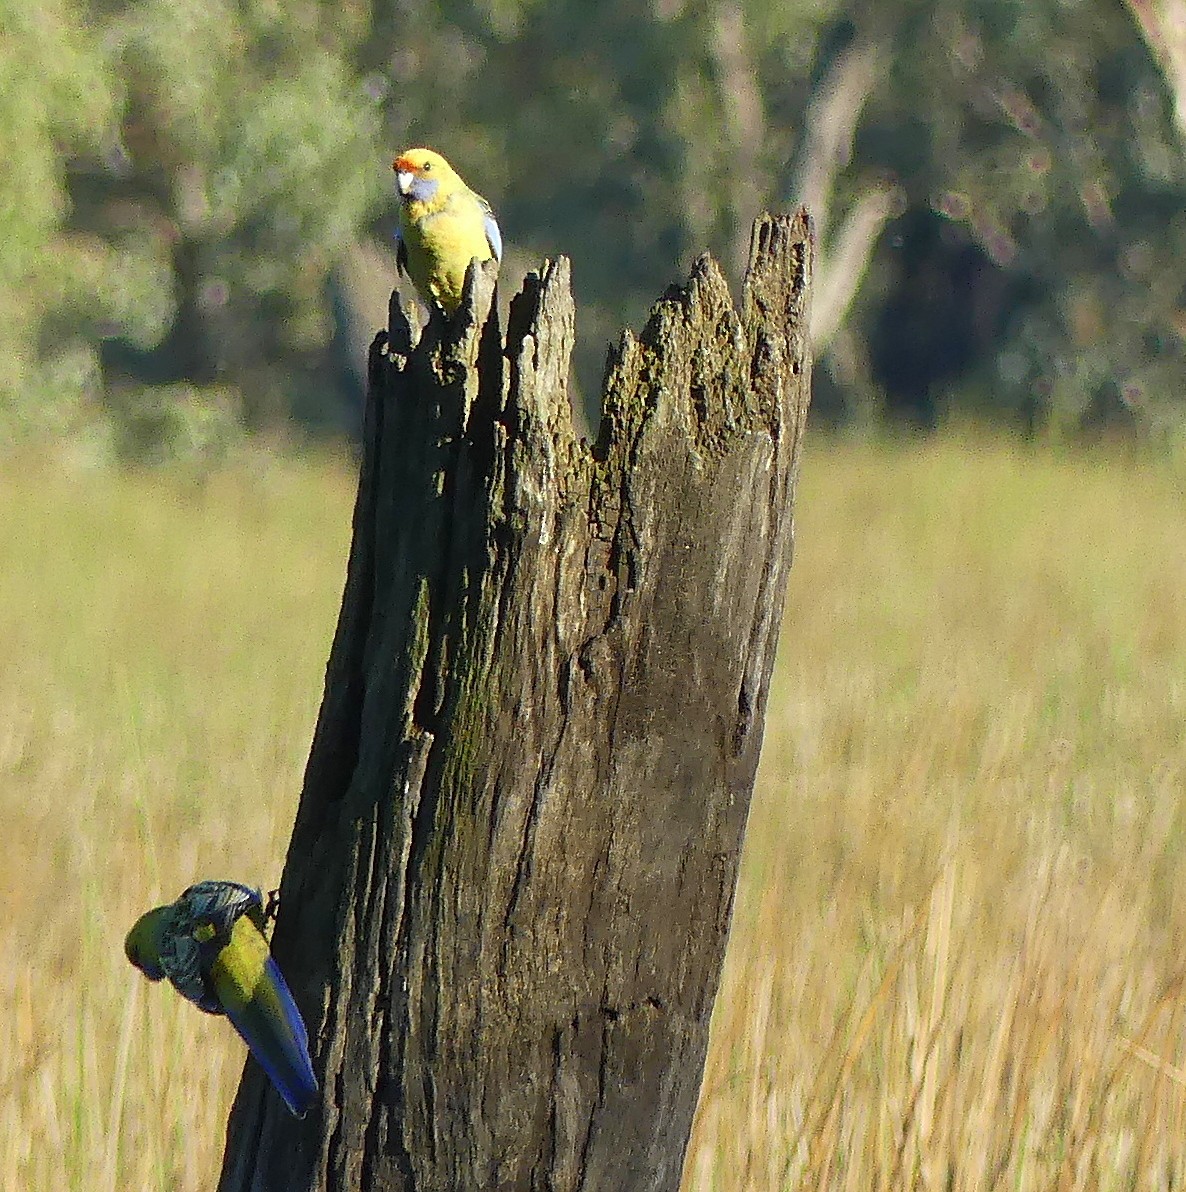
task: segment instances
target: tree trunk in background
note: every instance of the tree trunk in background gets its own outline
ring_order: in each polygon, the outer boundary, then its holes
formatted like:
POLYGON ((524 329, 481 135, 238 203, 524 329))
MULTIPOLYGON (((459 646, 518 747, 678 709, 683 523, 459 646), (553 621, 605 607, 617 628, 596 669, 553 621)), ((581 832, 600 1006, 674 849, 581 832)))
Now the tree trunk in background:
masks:
POLYGON ((793 489, 809 393, 808 306, 811 263, 804 214, 756 224, 740 318, 717 266, 706 257, 659 302, 639 339, 627 334, 611 355, 600 435, 594 446, 574 438, 567 391, 574 311, 564 259, 530 276, 511 307, 505 347, 491 309, 492 282, 482 273, 453 325, 434 318, 416 347, 399 308, 371 351, 363 459, 343 606, 283 882, 274 950, 309 1024, 324 1098, 304 1122, 295 1121, 249 1062, 230 1118, 222 1190, 632 1190, 677 1188, 701 1078, 791 558, 793 489))

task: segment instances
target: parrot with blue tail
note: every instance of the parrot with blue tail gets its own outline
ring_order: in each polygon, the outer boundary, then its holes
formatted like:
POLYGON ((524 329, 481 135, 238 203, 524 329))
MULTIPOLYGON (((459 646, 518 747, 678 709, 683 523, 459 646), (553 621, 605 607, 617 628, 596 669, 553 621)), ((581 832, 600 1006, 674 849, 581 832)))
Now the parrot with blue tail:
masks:
POLYGON ((227 1016, 294 1115, 304 1117, 319 1090, 311 1065, 306 1028, 283 976, 272 957, 265 933, 267 915, 259 891, 230 881, 204 881, 188 887, 174 903, 152 909, 139 918, 126 937, 125 951, 129 961, 153 982, 167 977, 180 993, 207 1013, 227 1016))
POLYGON ((434 304, 452 315, 460 305, 466 271, 471 261, 485 262, 492 259, 502 262, 502 236, 490 204, 480 195, 471 190, 440 154, 423 147, 405 150, 393 163, 401 205, 397 233, 397 263, 431 308, 434 304))

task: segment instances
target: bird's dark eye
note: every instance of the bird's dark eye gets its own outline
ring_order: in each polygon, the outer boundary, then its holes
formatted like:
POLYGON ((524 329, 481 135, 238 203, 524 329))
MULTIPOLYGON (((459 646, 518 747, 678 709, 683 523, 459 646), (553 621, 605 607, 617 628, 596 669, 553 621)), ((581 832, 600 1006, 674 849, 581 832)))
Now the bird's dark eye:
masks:
POLYGON ((427 172, 431 170, 432 166, 432 162, 426 162, 422 167, 422 172, 427 172))

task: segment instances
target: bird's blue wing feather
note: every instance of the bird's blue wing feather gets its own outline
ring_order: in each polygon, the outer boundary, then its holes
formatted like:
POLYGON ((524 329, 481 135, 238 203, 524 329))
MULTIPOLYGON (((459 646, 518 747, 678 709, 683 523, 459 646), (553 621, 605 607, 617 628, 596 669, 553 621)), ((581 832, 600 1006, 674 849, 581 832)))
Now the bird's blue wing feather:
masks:
POLYGON ((483 199, 484 215, 484 228, 487 240, 495 259, 501 262, 503 244, 500 230, 492 211, 483 199))
POLYGON ((273 959, 269 956, 266 962, 264 979, 259 984, 251 1001, 242 1006, 227 1006, 227 1015, 294 1115, 303 1118, 315 1099, 318 1089, 309 1054, 307 1030, 285 981, 273 959))

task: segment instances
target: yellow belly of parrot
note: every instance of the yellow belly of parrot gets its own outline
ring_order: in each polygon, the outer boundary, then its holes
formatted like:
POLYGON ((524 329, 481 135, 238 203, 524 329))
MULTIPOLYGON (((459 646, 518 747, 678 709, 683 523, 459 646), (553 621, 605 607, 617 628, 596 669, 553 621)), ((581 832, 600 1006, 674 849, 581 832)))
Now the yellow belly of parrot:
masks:
POLYGON ((453 313, 460 304, 466 271, 472 260, 487 261, 493 256, 486 234, 483 214, 474 203, 471 211, 446 209, 402 230, 406 246, 408 273, 421 294, 429 295, 449 313, 453 313))

